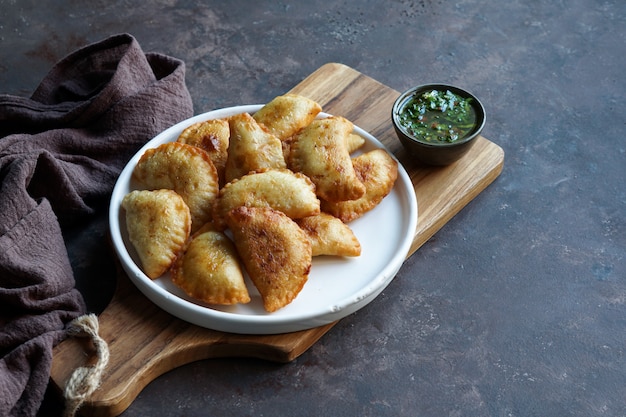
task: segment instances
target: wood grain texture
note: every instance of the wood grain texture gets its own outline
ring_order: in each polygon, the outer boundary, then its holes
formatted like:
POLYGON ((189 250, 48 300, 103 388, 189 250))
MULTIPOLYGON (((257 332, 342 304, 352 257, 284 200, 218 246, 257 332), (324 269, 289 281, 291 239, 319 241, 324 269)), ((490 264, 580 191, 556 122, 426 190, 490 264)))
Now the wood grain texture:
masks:
MULTIPOLYGON (((117 289, 112 301, 99 317, 101 335, 108 343, 111 355, 109 365, 100 387, 83 406, 80 414, 98 416, 115 416, 123 412, 147 384, 160 375, 179 366, 198 360, 220 357, 252 357, 281 362, 289 362, 303 353, 333 327, 334 323, 310 330, 278 335, 239 335, 215 331, 195 326, 172 316, 159 308, 141 294, 119 268, 117 289)), ((500 147, 482 137, 460 161, 445 167, 426 167, 412 162, 395 135, 391 123, 391 108, 398 92, 342 64, 331 63, 324 65, 291 90, 296 93, 312 98, 321 104, 325 112, 346 117, 379 139, 396 155, 408 172, 414 185, 418 201, 419 219, 409 257, 468 203, 497 178, 503 168, 504 154, 500 147)), ((63 387, 74 369, 89 363, 92 348, 78 339, 68 339, 55 348, 50 379, 56 387, 63 387)))

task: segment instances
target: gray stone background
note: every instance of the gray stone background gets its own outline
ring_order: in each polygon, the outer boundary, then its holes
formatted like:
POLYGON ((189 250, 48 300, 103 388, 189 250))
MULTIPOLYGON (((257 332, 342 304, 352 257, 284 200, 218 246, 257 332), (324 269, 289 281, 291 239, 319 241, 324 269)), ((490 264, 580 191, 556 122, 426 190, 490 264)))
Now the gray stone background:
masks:
MULTIPOLYGON (((326 62, 341 62, 399 91, 425 82, 447 82, 472 90, 484 103, 489 117, 483 135, 506 150, 502 175, 407 261, 392 284, 371 305, 341 321, 306 353, 292 363, 281 365, 253 359, 224 359, 196 362, 166 374, 147 386, 123 416, 289 415, 308 416, 626 416, 626 137, 626 3, 620 0, 484 0, 310 1, 306 2, 163 0, 150 3, 136 0, 80 1, 0 0, 0 92, 28 96, 58 58, 82 46, 122 31, 135 35, 145 51, 161 52, 186 61, 187 81, 197 114, 229 105, 262 103, 288 90, 326 62)), ((111 292, 112 256, 106 242, 105 216, 79 230, 68 232, 67 240, 79 284, 93 311, 103 309, 111 292)), ((50 399, 41 415, 56 415, 59 406, 50 399)))

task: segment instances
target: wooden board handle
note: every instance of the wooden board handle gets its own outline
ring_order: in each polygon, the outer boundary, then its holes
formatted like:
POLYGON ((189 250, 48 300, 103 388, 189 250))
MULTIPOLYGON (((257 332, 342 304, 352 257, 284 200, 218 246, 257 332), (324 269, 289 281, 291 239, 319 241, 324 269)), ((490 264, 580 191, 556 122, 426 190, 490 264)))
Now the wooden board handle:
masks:
MULTIPOLYGON (((141 294, 119 267, 117 288, 111 302, 99 317, 101 337, 108 343, 111 359, 102 384, 82 410, 86 415, 103 416, 114 416, 122 413, 146 385, 157 377, 177 367, 199 360, 221 357, 253 357, 278 362, 289 362, 304 352, 332 327, 334 323, 307 331, 275 335, 243 335, 220 332, 196 326, 176 318, 158 307, 141 294)), ((91 363, 93 350, 83 339, 68 339, 55 348, 52 370, 53 381, 60 387, 64 386, 75 368, 91 363)))

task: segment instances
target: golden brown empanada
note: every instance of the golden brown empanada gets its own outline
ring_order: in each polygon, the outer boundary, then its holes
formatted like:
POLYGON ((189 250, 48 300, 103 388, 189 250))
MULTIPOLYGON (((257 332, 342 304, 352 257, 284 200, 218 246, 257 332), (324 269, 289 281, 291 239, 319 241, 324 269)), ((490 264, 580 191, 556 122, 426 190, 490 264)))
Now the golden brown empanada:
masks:
POLYGON ((277 137, 281 140, 287 139, 312 122, 322 109, 318 103, 306 97, 294 94, 287 94, 276 97, 255 113, 253 117, 277 137))
POLYGON ((198 147, 207 152, 217 171, 221 186, 225 183, 224 173, 228 152, 230 133, 229 125, 227 119, 213 119, 194 124, 184 129, 177 139, 178 142, 187 144, 198 147))
POLYGON ((292 135, 291 137, 281 140, 282 144, 282 147, 284 159, 288 164, 289 158, 289 154, 291 149, 291 145, 293 141, 294 137, 292 135))
POLYGON ((240 303, 249 303, 250 297, 245 282, 238 255, 235 247, 231 240, 223 233, 207 228, 208 222, 188 242, 171 269, 171 277, 173 282, 190 296, 197 299, 210 304, 229 305, 240 303))
POLYGON ((220 191, 214 206, 213 220, 218 230, 224 230, 226 226, 226 217, 229 211, 240 206, 257 207, 270 207, 283 212, 292 219, 304 217, 320 213, 320 202, 315 193, 315 187, 308 177, 300 173, 294 173, 288 169, 276 170, 272 169, 248 174, 225 185, 220 191))
POLYGON ((397 178, 398 172, 398 166, 397 161, 390 156, 384 149, 377 149, 357 156, 353 160, 353 166, 358 176, 366 188, 366 192, 364 196, 356 200, 339 202, 334 202, 322 201, 321 204, 322 211, 329 213, 347 223, 361 216, 372 209, 382 201, 385 196, 387 196, 392 189, 397 178))
POLYGON ((225 172, 226 182, 229 182, 251 172, 266 169, 283 169, 287 167, 284 159, 281 141, 275 136, 257 123, 254 118, 247 113, 243 113, 238 115, 233 116, 228 119, 231 133, 225 172))
POLYGON ((349 153, 351 154, 362 147, 365 143, 365 139, 363 137, 356 133, 350 133, 346 138, 346 144, 348 152, 349 153))
POLYGON ((298 219, 295 222, 304 230, 312 244, 312 256, 327 255, 355 257, 361 255, 361 246, 359 241, 352 230, 344 223, 339 219, 329 214, 323 212, 317 215, 298 219))
POLYGON ((308 279, 312 263, 312 253, 311 244, 303 230, 291 219, 281 212, 270 208, 239 207, 229 212, 227 221, 228 225, 233 234, 235 244, 248 274, 261 295, 266 311, 273 312, 285 306, 293 301, 299 293, 308 279))
POLYGON ((365 187, 355 173, 347 146, 346 138, 353 130, 353 123, 342 117, 330 117, 323 119, 317 119, 299 132, 294 138, 290 148, 288 166, 292 170, 303 173, 308 176, 315 185, 317 195, 322 199, 334 202, 348 200, 354 200, 364 195, 365 187))
POLYGON ((171 189, 177 192, 189 207, 192 219, 192 230, 194 231, 211 219, 213 202, 219 191, 219 181, 216 169, 207 153, 203 150, 194 146, 176 142, 170 142, 148 150, 142 155, 133 172, 133 177, 141 183, 146 189, 171 189))
POLYGON ((122 198, 122 206, 126 213, 126 226, 130 241, 138 254, 143 271, 149 278, 154 279, 160 276, 168 270, 176 258, 190 234, 191 226, 191 218, 189 209, 181 197, 173 190, 150 190, 133 191, 122 198))

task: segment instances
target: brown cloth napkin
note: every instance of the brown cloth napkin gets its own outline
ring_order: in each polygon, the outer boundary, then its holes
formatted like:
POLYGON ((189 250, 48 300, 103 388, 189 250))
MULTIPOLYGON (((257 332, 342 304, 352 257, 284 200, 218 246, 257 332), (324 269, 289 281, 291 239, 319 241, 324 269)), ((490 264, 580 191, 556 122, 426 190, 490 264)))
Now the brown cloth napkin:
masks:
POLYGON ((74 287, 74 279, 62 233, 63 228, 104 208, 119 172, 141 145, 161 131, 193 114, 192 102, 184 80, 184 62, 161 54, 143 52, 132 35, 120 34, 80 49, 58 62, 47 75, 30 98, 0 95, 0 416, 31 416, 36 414, 48 385, 53 348, 66 334, 64 325, 86 311, 82 297, 74 287))

